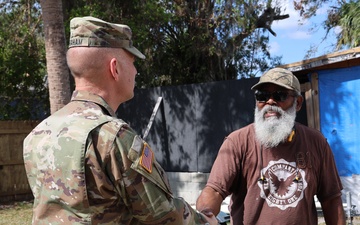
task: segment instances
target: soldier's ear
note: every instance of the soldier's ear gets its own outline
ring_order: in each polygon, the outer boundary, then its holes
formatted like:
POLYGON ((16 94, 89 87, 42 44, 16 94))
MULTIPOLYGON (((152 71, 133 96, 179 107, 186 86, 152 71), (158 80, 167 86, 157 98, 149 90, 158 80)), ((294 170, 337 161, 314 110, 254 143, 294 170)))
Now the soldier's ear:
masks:
POLYGON ((117 66, 118 62, 116 58, 112 58, 110 61, 109 65, 109 69, 112 77, 113 77, 114 80, 118 80, 119 78, 119 73, 118 68, 117 66))

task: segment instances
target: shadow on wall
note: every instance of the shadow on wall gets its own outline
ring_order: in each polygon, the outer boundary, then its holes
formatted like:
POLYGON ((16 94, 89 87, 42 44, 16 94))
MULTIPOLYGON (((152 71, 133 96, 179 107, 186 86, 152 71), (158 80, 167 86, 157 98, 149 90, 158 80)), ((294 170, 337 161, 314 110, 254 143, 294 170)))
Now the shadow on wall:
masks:
POLYGON ((139 134, 143 134, 145 131, 157 100, 161 96, 163 100, 157 113, 150 131, 146 139, 154 150, 157 159, 167 172, 209 172, 218 150, 225 136, 232 131, 253 122, 253 113, 255 102, 252 91, 249 89, 258 79, 243 79, 245 80, 227 81, 169 87, 161 87, 149 89, 136 89, 134 98, 120 106, 117 112, 118 117, 129 123, 139 134))
MULTIPOLYGON (((255 103, 253 92, 249 89, 258 81, 258 77, 248 79, 234 80, 188 85, 161 87, 146 89, 136 89, 134 98, 120 106, 117 112, 118 117, 129 123, 140 135, 144 134, 157 101, 158 97, 162 97, 162 102, 154 120, 149 134, 146 139, 154 151, 157 159, 167 172, 210 172, 213 163, 217 155, 217 153, 226 135, 233 131, 249 124, 253 122, 253 118, 255 103)), ((306 108, 304 103, 298 119, 306 122, 306 108)))

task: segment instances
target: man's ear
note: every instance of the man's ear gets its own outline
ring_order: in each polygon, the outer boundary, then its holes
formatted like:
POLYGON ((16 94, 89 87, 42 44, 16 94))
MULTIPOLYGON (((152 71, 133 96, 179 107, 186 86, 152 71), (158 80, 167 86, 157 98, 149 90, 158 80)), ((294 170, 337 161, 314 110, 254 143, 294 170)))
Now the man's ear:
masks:
POLYGON ((110 71, 111 75, 114 80, 118 80, 119 78, 119 72, 117 68, 117 66, 118 62, 116 58, 112 58, 110 61, 110 71))
POLYGON ((300 111, 301 107, 302 107, 303 99, 302 95, 300 95, 299 97, 298 95, 296 102, 297 102, 296 111, 300 111))

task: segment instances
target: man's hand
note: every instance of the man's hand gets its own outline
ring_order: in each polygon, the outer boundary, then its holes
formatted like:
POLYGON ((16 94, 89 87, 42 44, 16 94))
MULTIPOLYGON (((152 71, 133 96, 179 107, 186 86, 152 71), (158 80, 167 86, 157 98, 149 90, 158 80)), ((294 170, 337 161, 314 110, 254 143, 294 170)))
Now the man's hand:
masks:
POLYGON ((205 215, 206 220, 208 221, 210 225, 218 225, 218 221, 212 212, 208 210, 202 210, 201 213, 205 215))

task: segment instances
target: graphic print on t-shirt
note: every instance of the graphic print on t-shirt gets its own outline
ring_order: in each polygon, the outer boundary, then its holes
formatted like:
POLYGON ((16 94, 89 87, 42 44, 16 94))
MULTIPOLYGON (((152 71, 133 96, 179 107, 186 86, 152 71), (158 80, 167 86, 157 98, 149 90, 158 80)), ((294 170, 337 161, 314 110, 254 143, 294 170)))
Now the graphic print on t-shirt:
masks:
POLYGON ((296 167, 296 162, 288 162, 283 159, 276 161, 270 161, 267 167, 263 168, 261 171, 265 178, 264 182, 259 180, 258 185, 260 188, 260 196, 266 200, 267 204, 271 207, 277 207, 283 211, 289 207, 297 207, 298 202, 302 200, 304 195, 304 191, 307 187, 307 183, 305 177, 305 171, 296 167))

